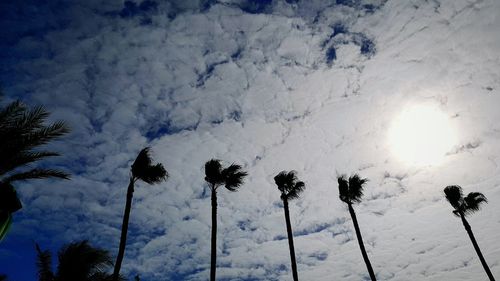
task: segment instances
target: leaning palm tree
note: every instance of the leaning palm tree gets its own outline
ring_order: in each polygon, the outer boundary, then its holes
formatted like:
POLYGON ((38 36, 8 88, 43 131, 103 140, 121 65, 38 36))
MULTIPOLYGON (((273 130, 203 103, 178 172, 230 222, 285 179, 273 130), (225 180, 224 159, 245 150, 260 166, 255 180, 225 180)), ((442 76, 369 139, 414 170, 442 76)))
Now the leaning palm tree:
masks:
POLYGON ((244 178, 247 176, 247 172, 243 171, 241 166, 236 164, 232 164, 226 168, 222 168, 221 161, 216 159, 212 159, 205 163, 205 179, 211 191, 212 220, 211 243, 211 256, 210 279, 211 281, 215 281, 216 273, 216 246, 217 224, 217 190, 220 186, 224 186, 228 191, 236 192, 243 183, 244 178))
POLYGON ((283 171, 274 177, 275 182, 278 188, 281 193, 281 200, 283 201, 285 217, 289 246, 291 261, 293 281, 298 281, 298 275, 295 254, 292 229, 290 219, 289 208, 288 201, 299 198, 300 194, 305 188, 304 182, 298 180, 297 176, 295 171, 283 171))
MULTIPOLYGON (((38 281, 65 281, 69 280, 76 281, 111 281, 111 275, 106 272, 108 268, 112 267, 112 260, 107 251, 97 248, 92 247, 87 241, 81 241, 68 244, 62 247, 58 254, 58 264, 55 274, 52 269, 52 260, 51 253, 47 250, 41 250, 38 244, 36 243, 38 276, 38 281)), ((124 280, 121 276, 119 280, 124 280)))
POLYGON ((0 240, 4 238, 12 221, 12 214, 22 208, 21 203, 17 195, 13 184, 16 182, 34 179, 55 178, 69 179, 69 175, 62 171, 55 169, 32 167, 33 164, 48 157, 59 156, 56 152, 36 149, 68 133, 70 131, 65 123, 60 121, 49 124, 45 124, 49 114, 44 108, 40 106, 29 108, 24 104, 19 101, 15 101, 0 109, 0 240))
POLYGON ((347 180, 344 176, 338 177, 339 191, 339 197, 341 201, 345 202, 348 206, 349 211, 353 222, 356 233, 357 238, 361 252, 369 274, 372 281, 376 281, 376 278, 365 248, 355 212, 352 205, 356 203, 360 203, 363 195, 363 186, 368 180, 364 178, 360 178, 356 173, 347 180))
POLYGON ((463 224, 470 238, 483 267, 490 280, 491 281, 495 280, 482 254, 478 244, 476 240, 472 231, 471 227, 465 217, 479 210, 482 203, 487 203, 487 199, 482 193, 476 192, 471 192, 465 197, 463 197, 462 187, 455 185, 445 187, 444 191, 446 198, 451 205, 454 209, 453 214, 461 218, 463 224))
POLYGON ((155 184, 164 181, 169 177, 167 172, 161 163, 153 164, 150 155, 150 148, 147 147, 141 150, 131 167, 129 183, 127 191, 126 204, 123 219, 119 248, 113 274, 115 281, 118 280, 122 262, 124 257, 128 228, 129 219, 135 183, 140 180, 148 184, 155 184))

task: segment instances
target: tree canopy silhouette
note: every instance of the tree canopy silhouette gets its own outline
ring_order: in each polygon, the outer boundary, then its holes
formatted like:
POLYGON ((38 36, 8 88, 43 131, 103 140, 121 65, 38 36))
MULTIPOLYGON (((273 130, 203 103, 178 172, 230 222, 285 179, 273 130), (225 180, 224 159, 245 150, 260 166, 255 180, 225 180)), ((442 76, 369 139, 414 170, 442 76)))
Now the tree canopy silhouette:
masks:
POLYGON ((372 281, 376 281, 376 277, 369 259, 365 249, 362 237, 356 215, 352 205, 356 203, 360 203, 363 195, 363 191, 364 185, 367 181, 367 179, 363 178, 356 174, 355 174, 347 179, 343 176, 338 177, 339 196, 340 200, 347 204, 353 223, 356 233, 359 246, 365 263, 369 274, 372 281))
POLYGON ((15 101, 0 109, 0 221, 0 241, 4 238, 12 222, 12 214, 23 207, 18 197, 13 184, 16 182, 34 179, 56 178, 69 179, 69 174, 58 169, 42 168, 33 166, 35 163, 46 158, 60 155, 56 151, 40 150, 38 148, 68 133, 69 129, 65 123, 61 121, 45 124, 49 114, 42 106, 38 106, 30 108, 19 101, 15 101))
POLYGON ((236 164, 232 164, 226 168, 223 168, 220 160, 212 159, 205 163, 205 180, 208 184, 211 191, 212 222, 211 241, 211 258, 210 277, 210 281, 215 281, 216 275, 216 247, 217 225, 217 190, 220 186, 224 186, 228 190, 235 193, 242 185, 245 177, 248 175, 247 172, 243 171, 241 166, 236 164))
MULTIPOLYGON (((51 253, 47 250, 42 250, 37 243, 36 246, 37 256, 38 280, 41 281, 111 281, 113 277, 105 272, 112 266, 112 260, 107 251, 97 248, 92 247, 87 241, 81 241, 68 244, 62 247, 58 253, 58 262, 57 271, 54 273, 52 269, 51 253)), ((119 280, 124 280, 120 276, 119 280)))
POLYGON ((288 201, 299 198, 300 194, 305 190, 305 186, 304 182, 298 180, 296 175, 296 171, 283 171, 274 177, 274 180, 281 194, 280 198, 282 199, 284 206, 285 220, 286 224, 290 255, 291 259, 292 272, 293 280, 298 281, 298 274, 295 254, 292 229, 290 219, 289 208, 288 201))
POLYGON ((487 203, 487 199, 482 193, 476 192, 471 192, 465 197, 463 196, 463 192, 461 187, 457 185, 452 185, 444 188, 445 197, 454 209, 453 214, 461 218, 463 225, 467 232, 475 250, 486 273, 491 281, 495 280, 484 258, 470 226, 468 222, 465 217, 475 212, 479 211, 482 204, 487 203))
POLYGON ((150 148, 148 147, 141 150, 131 167, 131 172, 127 191, 126 204, 124 212, 119 248, 119 249, 114 269, 113 276, 115 281, 119 280, 119 274, 125 251, 129 220, 134 190, 134 186, 136 181, 140 180, 148 184, 156 184, 166 180, 169 177, 167 172, 161 163, 154 164, 150 155, 150 148))

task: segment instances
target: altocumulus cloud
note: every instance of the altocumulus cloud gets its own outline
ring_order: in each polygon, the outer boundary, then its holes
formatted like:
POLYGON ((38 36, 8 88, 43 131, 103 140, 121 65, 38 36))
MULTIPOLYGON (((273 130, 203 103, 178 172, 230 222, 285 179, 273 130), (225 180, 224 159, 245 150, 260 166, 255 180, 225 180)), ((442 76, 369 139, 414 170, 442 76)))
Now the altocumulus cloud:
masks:
POLYGON ((157 186, 137 186, 131 221, 131 233, 123 268, 127 274, 140 274, 144 280, 207 280, 209 265, 210 201, 203 182, 203 163, 212 157, 242 163, 251 175, 238 193, 221 192, 219 196, 218 276, 223 280, 289 280, 289 260, 281 202, 272 178, 278 171, 296 169, 308 187, 302 198, 291 204, 299 272, 303 280, 362 280, 367 278, 348 213, 337 197, 336 174, 358 172, 369 179, 364 202, 357 208, 367 250, 380 280, 480 280, 484 274, 459 221, 452 216, 450 206, 443 200, 442 187, 454 182, 485 193, 491 203, 469 220, 494 274, 500 275, 500 244, 495 238, 500 229, 499 127, 500 51, 500 2, 494 0, 376 1, 365 0, 309 1, 141 1, 99 1, 2 3, 2 53, 1 83, 9 98, 19 97, 29 103, 46 105, 56 118, 66 119, 74 130, 70 137, 56 145, 66 155, 53 163, 74 172, 72 183, 26 184, 19 188, 25 207, 17 216, 12 235, 58 245, 70 240, 87 239, 116 253, 129 166, 141 147, 151 145, 156 159, 164 164, 172 176, 167 183, 157 186), (387 142, 387 130, 393 117, 408 103, 435 103, 460 127, 459 145, 450 152, 442 166, 418 168, 402 165, 392 157, 387 142))

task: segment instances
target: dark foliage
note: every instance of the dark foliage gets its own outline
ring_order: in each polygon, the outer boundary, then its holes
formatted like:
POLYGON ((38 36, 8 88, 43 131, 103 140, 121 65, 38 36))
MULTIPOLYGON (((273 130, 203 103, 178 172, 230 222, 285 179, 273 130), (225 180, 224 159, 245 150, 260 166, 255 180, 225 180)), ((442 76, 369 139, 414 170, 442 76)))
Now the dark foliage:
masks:
POLYGON ((454 185, 445 187, 444 191, 446 198, 451 205, 454 209, 453 212, 456 216, 460 216, 461 212, 464 215, 468 215, 480 210, 482 203, 487 203, 487 198, 481 193, 477 192, 473 192, 469 193, 466 197, 463 197, 463 192, 461 187, 456 185, 454 185))
POLYGON ((300 195, 305 189, 305 185, 303 181, 299 181, 296 175, 296 171, 283 171, 274 177, 274 179, 276 184, 281 193, 281 198, 283 199, 290 200, 297 199, 300 195))
POLYGON ((12 221, 12 214, 23 207, 12 184, 17 181, 21 181, 33 179, 56 178, 69 179, 69 175, 62 171, 51 169, 31 167, 31 165, 48 157, 59 156, 58 152, 39 150, 36 149, 60 137, 69 132, 68 127, 61 121, 46 125, 45 121, 49 117, 49 113, 41 106, 35 107, 31 109, 19 101, 15 101, 0 109, 0 220, 0 241, 6 235, 12 221))
POLYGON ((343 202, 351 204, 360 202, 363 195, 363 186, 368 180, 364 178, 360 178, 356 173, 347 180, 345 175, 341 175, 343 176, 338 177, 339 191, 339 197, 343 202))
MULTIPOLYGON (((81 241, 68 244, 61 249, 58 254, 58 262, 57 271, 55 274, 52 272, 51 255, 49 251, 44 251, 36 244, 37 257, 38 279, 40 281, 111 281, 111 275, 106 273, 108 269, 112 266, 112 262, 108 252, 104 250, 90 246, 87 241, 81 241)), ((124 280, 121 276, 119 280, 124 280)))
POLYGON ((169 177, 167 172, 161 163, 152 164, 152 160, 150 154, 150 149, 151 148, 147 147, 140 151, 140 152, 133 164, 131 168, 132 174, 135 179, 139 179, 149 184, 155 184, 164 181, 169 177))
POLYGON ((248 175, 247 172, 243 171, 241 165, 233 164, 223 169, 219 159, 212 159, 205 163, 205 180, 212 186, 210 187, 216 189, 220 186, 224 185, 226 189, 233 192, 238 190, 238 189, 243 183, 244 178, 248 175))

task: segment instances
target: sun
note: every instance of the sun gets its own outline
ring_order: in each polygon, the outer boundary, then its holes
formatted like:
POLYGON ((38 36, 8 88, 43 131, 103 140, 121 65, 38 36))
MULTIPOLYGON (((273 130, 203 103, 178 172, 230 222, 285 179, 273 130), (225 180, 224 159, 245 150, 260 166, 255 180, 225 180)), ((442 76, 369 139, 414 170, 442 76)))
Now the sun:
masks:
POLYGON ((389 131, 389 144, 393 154, 400 160, 408 164, 421 166, 432 165, 436 165, 442 163, 446 155, 456 144, 457 139, 456 134, 449 117, 436 106, 430 105, 414 105, 404 109, 393 121, 389 131))

